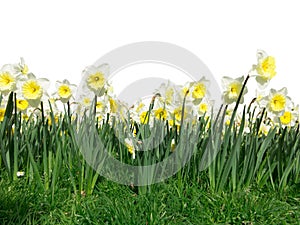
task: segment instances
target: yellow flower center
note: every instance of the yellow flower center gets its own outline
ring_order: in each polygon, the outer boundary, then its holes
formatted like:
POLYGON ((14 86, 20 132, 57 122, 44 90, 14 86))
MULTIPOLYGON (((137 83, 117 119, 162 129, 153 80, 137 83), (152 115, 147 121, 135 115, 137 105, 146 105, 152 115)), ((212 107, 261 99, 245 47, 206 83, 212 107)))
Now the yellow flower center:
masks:
POLYGON ((85 107, 89 106, 91 103, 91 99, 87 97, 84 97, 82 102, 85 107))
POLYGON ((275 59, 276 58, 269 56, 267 57, 266 57, 262 63, 262 71, 263 69, 264 73, 268 73, 270 76, 270 78, 272 78, 276 75, 275 68, 276 70, 275 59))
POLYGON ((3 72, 5 73, 0 74, 0 90, 6 91, 12 89, 13 86, 15 82, 15 78, 8 72, 3 72))
POLYGON ((232 83, 229 87, 229 98, 232 99, 237 99, 241 90, 241 84, 237 83, 232 83))
POLYGON ((206 92, 206 88, 205 84, 201 83, 197 83, 194 88, 193 92, 192 93, 192 97, 196 99, 201 99, 205 96, 206 92))
POLYGON ((160 108, 156 110, 155 109, 154 114, 157 119, 166 120, 167 115, 167 111, 165 109, 161 108, 160 108))
POLYGON ((286 104, 286 100, 285 96, 284 96, 281 94, 276 94, 276 96, 275 94, 271 100, 270 104, 271 110, 275 112, 279 112, 284 110, 286 104))
POLYGON ((291 123, 292 119, 292 113, 287 111, 281 116, 280 115, 280 120, 282 124, 287 125, 291 123))
POLYGON ((200 103, 199 107, 199 111, 203 113, 207 112, 208 108, 208 107, 207 103, 200 103))
POLYGON ((262 61, 260 65, 258 65, 257 70, 258 74, 262 76, 260 77, 266 80, 269 80, 275 76, 276 74, 276 70, 275 72, 276 67, 275 58, 271 56, 268 56, 262 61))
POLYGON ((72 92, 69 86, 64 84, 62 84, 58 89, 58 93, 59 97, 66 99, 68 99, 72 96, 72 92))
POLYGON ((26 110, 29 105, 28 101, 23 99, 18 99, 16 103, 17 103, 17 108, 21 111, 26 110))
POLYGON ((91 74, 87 79, 87 83, 90 88, 95 91, 98 91, 102 89, 105 83, 105 78, 104 74, 100 72, 96 72, 95 74, 91 74))
POLYGON ((25 82, 22 87, 22 93, 25 99, 36 100, 41 98, 43 93, 43 89, 42 88, 37 82, 38 81, 32 80, 28 80, 30 81, 25 82))

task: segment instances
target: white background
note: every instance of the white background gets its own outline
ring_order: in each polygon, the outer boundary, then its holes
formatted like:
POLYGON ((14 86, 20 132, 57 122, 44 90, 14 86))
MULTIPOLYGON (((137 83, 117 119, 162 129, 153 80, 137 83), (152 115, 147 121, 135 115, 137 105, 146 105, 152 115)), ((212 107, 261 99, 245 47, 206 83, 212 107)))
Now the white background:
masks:
POLYGON ((222 76, 236 77, 247 74, 252 65, 256 63, 256 49, 264 49, 270 55, 276 56, 278 75, 272 80, 270 85, 277 89, 286 86, 290 95, 296 102, 300 103, 299 91, 300 38, 299 27, 300 15, 297 1, 234 1, 230 0, 214 1, 178 1, 172 0, 128 1, 82 1, 56 0, 48 1, 34 0, 18 1, 11 0, 0 3, 0 65, 17 62, 23 56, 31 71, 39 77, 45 77, 51 80, 53 87, 56 80, 67 79, 76 84, 80 82, 81 72, 85 67, 93 63, 104 54, 118 47, 135 42, 146 41, 162 41, 172 43, 183 47, 197 55, 209 68, 219 81, 222 76))

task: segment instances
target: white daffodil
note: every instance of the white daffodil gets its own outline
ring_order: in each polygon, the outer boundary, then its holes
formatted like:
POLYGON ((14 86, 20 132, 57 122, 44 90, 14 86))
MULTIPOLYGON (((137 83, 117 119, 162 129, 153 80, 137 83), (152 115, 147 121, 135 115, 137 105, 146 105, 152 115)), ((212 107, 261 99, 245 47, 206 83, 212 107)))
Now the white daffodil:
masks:
POLYGON ((194 117, 192 113, 192 106, 190 105, 185 105, 184 110, 184 112, 182 111, 183 109, 182 105, 172 105, 167 108, 168 114, 169 122, 172 127, 175 123, 175 125, 178 126, 181 124, 181 121, 185 123, 188 123, 193 121, 194 117))
POLYGON ((266 125, 263 121, 263 123, 261 123, 259 130, 259 134, 263 134, 264 136, 268 136, 267 135, 272 127, 271 125, 267 124, 266 125))
POLYGON ((25 172, 21 171, 19 171, 16 173, 17 177, 23 177, 25 174, 25 172))
POLYGON ((29 69, 23 58, 21 56, 20 61, 20 62, 16 64, 13 65, 13 69, 14 69, 16 75, 24 76, 25 74, 25 76, 29 73, 29 69))
POLYGON ((269 112, 277 116, 282 114, 289 105, 290 107, 291 101, 290 97, 287 96, 287 88, 283 88, 279 90, 278 91, 274 89, 270 89, 270 91, 269 95, 261 99, 261 105, 267 109, 268 111, 269 112))
POLYGON ((131 107, 129 109, 130 116, 133 121, 137 123, 139 123, 146 124, 149 120, 149 116, 148 118, 147 113, 149 110, 149 106, 147 105, 140 99, 131 107), (146 118, 147 115, 147 120, 146 118))
POLYGON ((17 109, 20 111, 25 111, 29 106, 29 104, 27 100, 25 99, 17 99, 16 102, 17 109))
POLYGON ((194 109, 194 113, 197 117, 205 115, 210 117, 211 111, 213 107, 214 102, 210 100, 206 97, 204 97, 200 103, 200 104, 193 107, 194 109))
MULTIPOLYGON (((75 108, 76 113, 79 115, 79 118, 83 116, 84 114, 89 115, 90 109, 91 111, 92 104, 94 100, 95 97, 93 93, 91 92, 84 92, 78 96, 75 108)), ((98 99, 97 100, 98 102, 98 99)))
POLYGON ((149 111, 141 111, 143 112, 139 113, 139 121, 137 121, 141 124, 147 124, 149 123, 150 125, 150 121, 153 121, 149 119, 151 118, 151 115, 149 115, 149 111))
POLYGON ((40 103, 44 94, 44 96, 45 98, 47 94, 46 90, 48 89, 49 85, 49 80, 44 78, 37 79, 32 73, 28 74, 28 79, 24 80, 20 85, 21 85, 22 96, 28 101, 29 105, 33 107, 37 107, 40 103))
POLYGON ((173 84, 169 81, 168 80, 167 84, 163 83, 155 92, 154 95, 156 95, 156 103, 160 104, 159 108, 160 107, 164 107, 166 105, 170 105, 175 103, 173 102, 179 101, 181 100, 179 91, 179 87, 173 84))
POLYGON ((125 146, 127 147, 128 151, 132 156, 133 159, 135 159, 135 147, 132 140, 133 139, 125 138, 125 146))
POLYGON ((17 78, 13 72, 12 65, 8 64, 2 67, 0 71, 0 94, 5 95, 6 95, 12 91, 14 91, 17 89, 16 86, 17 82, 17 78))
POLYGON ((208 95, 209 94, 208 91, 209 81, 204 77, 202 77, 199 81, 193 82, 190 83, 189 91, 191 94, 187 97, 191 97, 192 98, 192 102, 196 105, 198 105, 204 97, 208 95))
MULTIPOLYGON (((244 76, 234 79, 229 77, 223 77, 222 80, 222 86, 224 90, 223 95, 223 99, 225 103, 225 104, 229 104, 233 103, 237 101, 243 86, 244 76)), ((244 101, 244 96, 248 91, 246 86, 245 88, 240 101, 241 105, 244 101)))
POLYGON ((152 111, 154 111, 154 115, 156 119, 161 120, 166 120, 167 118, 167 116, 168 114, 166 109, 162 107, 158 108, 154 110, 152 111))
POLYGON ((280 124, 285 127, 286 126, 287 126, 291 127, 295 125, 298 120, 299 114, 299 107, 298 105, 295 107, 289 107, 284 111, 282 115, 277 118, 276 122, 280 124))
POLYGON ((63 103, 67 103, 73 96, 76 91, 76 85, 72 84, 67 80, 66 79, 61 82, 62 81, 56 81, 56 88, 57 90, 55 94, 58 96, 59 100, 63 103))
POLYGON ((253 65, 253 67, 251 73, 256 75, 256 80, 260 86, 260 87, 265 88, 268 84, 271 79, 276 75, 276 65, 275 58, 271 56, 268 56, 267 53, 262 50, 258 50, 257 53, 257 65, 253 65))
POLYGON ((100 96, 104 95, 104 94, 108 88, 107 78, 109 73, 109 68, 108 64, 103 64, 97 67, 93 66, 86 67, 86 68, 83 72, 83 76, 85 77, 87 88, 91 91, 96 95, 100 97, 100 96))

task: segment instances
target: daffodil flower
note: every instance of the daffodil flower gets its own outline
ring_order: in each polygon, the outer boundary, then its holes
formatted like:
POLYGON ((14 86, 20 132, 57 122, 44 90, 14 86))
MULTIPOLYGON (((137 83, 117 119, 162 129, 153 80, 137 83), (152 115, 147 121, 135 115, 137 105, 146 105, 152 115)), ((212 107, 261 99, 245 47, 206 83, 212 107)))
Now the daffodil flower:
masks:
POLYGON ((169 117, 169 122, 171 126, 174 124, 177 126, 179 126, 181 123, 181 121, 185 123, 191 122, 193 120, 192 109, 190 105, 186 105, 184 108, 184 113, 182 110, 182 105, 176 106, 178 105, 173 105, 175 106, 170 106, 168 109, 169 114, 168 119, 169 117), (182 117, 183 115, 183 119, 182 117))
POLYGON ((25 111, 29 106, 29 104, 27 100, 23 99, 17 99, 16 102, 17 109, 21 111, 25 111))
POLYGON ((14 70, 16 75, 25 76, 29 73, 29 69, 23 58, 21 56, 20 61, 20 62, 16 64, 13 65, 14 70))
POLYGON ((127 147, 128 151, 132 156, 133 159, 135 159, 135 149, 132 139, 126 138, 125 139, 125 146, 127 147))
POLYGON ((149 121, 150 116, 148 111, 145 111, 141 112, 139 116, 140 120, 139 122, 142 124, 147 124, 149 121))
POLYGON ((162 120, 166 120, 167 116, 167 110, 161 107, 162 108, 159 108, 155 110, 154 111, 154 116, 157 118, 155 119, 162 120))
POLYGON ((70 83, 69 81, 65 79, 61 83, 60 81, 56 81, 56 87, 57 91, 56 94, 58 95, 59 99, 62 103, 67 103, 74 94, 76 91, 76 85, 70 83))
POLYGON ((21 171, 19 171, 16 173, 17 177, 23 177, 25 174, 25 172, 21 171))
POLYGON ((45 95, 46 93, 46 91, 49 85, 49 80, 44 78, 38 79, 32 74, 28 74, 28 79, 22 82, 21 87, 23 97, 24 97, 32 107, 37 107, 40 103, 44 93, 45 95))
POLYGON ((262 106, 267 108, 268 112, 278 116, 278 115, 282 115, 282 114, 289 105, 290 107, 291 101, 290 97, 287 96, 287 89, 285 88, 283 88, 279 90, 278 91, 274 89, 270 89, 270 91, 269 95, 261 99, 261 104, 262 106))
POLYGON ((280 124, 284 127, 287 126, 291 127, 295 125, 298 119, 299 115, 299 107, 298 105, 295 107, 287 107, 289 108, 285 110, 282 115, 277 118, 276 122, 280 124))
POLYGON ((262 50, 258 50, 257 53, 257 61, 258 61, 257 65, 253 65, 253 68, 251 73, 256 73, 256 80, 260 86, 260 87, 265 88, 266 86, 269 82, 276 74, 276 65, 275 58, 271 56, 268 56, 267 53, 262 50))
POLYGON ((160 87, 155 91, 154 95, 157 95, 158 102, 161 103, 159 107, 166 105, 170 105, 175 103, 173 102, 180 100, 180 98, 179 87, 173 84, 169 81, 168 80, 167 84, 164 83, 160 85, 160 87))
POLYGON ((193 110, 196 117, 197 115, 197 117, 205 115, 210 116, 213 105, 213 101, 210 100, 206 97, 204 97, 200 103, 200 104, 193 106, 193 110))
POLYGON ((101 96, 103 96, 106 91, 106 90, 108 87, 107 79, 109 71, 109 67, 108 64, 103 64, 99 66, 98 67, 92 66, 87 67, 84 71, 83 73, 86 80, 86 84, 89 90, 93 92, 96 95, 100 97, 101 96))
POLYGON ((3 66, 1 70, 0 71, 0 94, 6 95, 12 91, 15 91, 16 89, 17 79, 12 69, 10 64, 6 64, 8 65, 3 66))
POLYGON ((208 95, 208 91, 209 81, 204 77, 202 77, 199 81, 195 82, 192 82, 191 81, 189 90, 191 93, 192 100, 195 105, 198 105, 204 97, 208 95))
POLYGON ((144 102, 140 99, 130 108, 129 109, 130 116, 132 120, 138 123, 147 123, 147 121, 145 119, 146 113, 147 113, 149 109, 144 102))
MULTIPOLYGON (((225 103, 226 104, 230 104, 236 102, 239 96, 242 89, 244 78, 244 76, 234 79, 226 76, 222 78, 222 86, 224 90, 223 95, 223 99, 225 103)), ((246 86, 245 88, 240 101, 241 105, 244 101, 244 96, 248 91, 246 86)))
POLYGON ((259 134, 263 134, 264 136, 268 136, 267 135, 269 132, 272 126, 268 124, 262 123, 261 124, 259 130, 259 134))

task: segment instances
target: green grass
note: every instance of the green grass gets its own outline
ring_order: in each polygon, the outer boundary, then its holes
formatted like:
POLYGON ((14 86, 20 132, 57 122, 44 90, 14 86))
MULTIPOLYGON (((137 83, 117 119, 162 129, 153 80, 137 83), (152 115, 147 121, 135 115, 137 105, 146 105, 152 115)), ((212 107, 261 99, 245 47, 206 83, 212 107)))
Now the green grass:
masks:
MULTIPOLYGON (((234 122, 238 106, 238 101, 229 125, 224 125, 225 110, 220 109, 218 116, 214 119, 199 118, 194 124, 181 124, 180 128, 169 125, 168 121, 154 120, 153 128, 146 124, 120 122, 109 115, 103 121, 95 121, 95 117, 83 119, 81 123, 72 119, 69 108, 54 123, 54 115, 51 110, 46 116, 42 105, 28 121, 22 119, 22 113, 16 110, 15 97, 12 92, 9 97, 4 118, 0 125, 0 224, 300 224, 300 141, 299 124, 293 127, 273 127, 266 136, 259 133, 260 124, 268 119, 265 111, 260 112, 260 116, 256 118, 254 114, 255 109, 244 107, 239 125, 234 122), (173 139, 176 145, 174 163, 174 167, 178 166, 186 156, 186 151, 192 150, 191 160, 174 175, 160 183, 137 187, 115 183, 106 178, 101 173, 111 174, 116 168, 105 164, 105 155, 94 150, 102 148, 96 140, 101 140, 108 153, 120 162, 135 166, 155 164, 169 158, 172 152, 171 144, 173 139), (133 127, 137 131, 135 139, 141 141, 136 143, 136 157, 134 160, 123 142, 126 137, 133 137, 133 127), (98 173, 93 169, 88 160, 96 161, 98 173), (25 171, 25 176, 17 177, 17 171, 25 171), (250 132, 243 132, 247 122, 250 132), (81 141, 86 151, 82 152, 80 146, 81 141), (154 136, 150 141, 143 141, 154 136)), ((152 181, 156 174, 153 170, 144 170, 136 178, 152 181)), ((128 171, 121 171, 120 176, 132 176, 128 171)), ((162 172, 170 169, 161 166, 162 172)))
POLYGON ((180 191, 177 186, 177 180, 173 178, 164 183, 153 185, 151 192, 144 195, 137 194, 136 188, 121 185, 105 180, 97 184, 92 195, 74 195, 70 190, 71 183, 66 179, 59 182, 54 201, 51 198, 51 192, 38 192, 25 184, 24 179, 20 178, 12 183, 2 179, 0 183, 0 224, 299 224, 300 218, 300 199, 299 186, 295 185, 284 192, 279 193, 267 187, 262 189, 255 187, 232 193, 224 192, 219 194, 212 192, 200 183, 186 183, 180 191))

